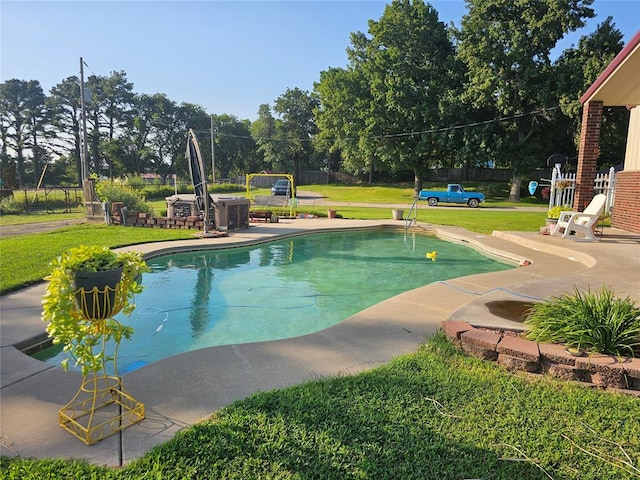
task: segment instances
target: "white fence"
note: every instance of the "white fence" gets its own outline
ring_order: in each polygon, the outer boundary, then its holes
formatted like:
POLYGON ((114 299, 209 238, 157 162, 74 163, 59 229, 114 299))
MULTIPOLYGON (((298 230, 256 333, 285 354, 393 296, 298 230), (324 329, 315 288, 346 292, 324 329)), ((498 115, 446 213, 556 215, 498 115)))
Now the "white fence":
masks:
MULTIPOLYGON (((576 173, 562 174, 557 164, 552 171, 552 177, 550 185, 549 208, 556 206, 567 206, 569 210, 572 209, 574 200, 576 173)), ((602 193, 606 195, 607 199, 605 206, 605 213, 610 214, 614 204, 615 194, 615 171, 612 166, 608 174, 597 174, 594 183, 594 194, 602 193)))

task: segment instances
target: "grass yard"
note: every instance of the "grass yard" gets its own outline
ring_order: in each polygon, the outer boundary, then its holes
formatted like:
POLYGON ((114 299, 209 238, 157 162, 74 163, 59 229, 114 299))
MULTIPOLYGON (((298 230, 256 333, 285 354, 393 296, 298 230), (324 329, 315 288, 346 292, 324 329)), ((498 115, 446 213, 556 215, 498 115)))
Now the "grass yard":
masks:
MULTIPOLYGON (((459 226, 478 233, 490 234, 495 230, 524 231, 539 231, 539 227, 545 224, 545 213, 539 212, 528 212, 508 210, 502 211, 492 211, 480 209, 471 209, 467 207, 454 207, 439 209, 427 208, 423 203, 418 210, 417 219, 420 222, 442 225, 459 226)), ((350 219, 391 219, 391 210, 387 208, 342 206, 344 207, 336 207, 337 212, 340 217, 350 219)), ((404 211, 405 216, 410 212, 404 211)), ((402 226, 402 222, 397 223, 402 226)))
POLYGON ((209 419, 183 430, 173 438, 122 469, 112 469, 75 461, 15 459, 0 459, 3 478, 22 480, 48 478, 139 479, 376 479, 456 479, 541 479, 620 480, 640 477, 640 401, 630 396, 600 391, 539 376, 511 375, 496 365, 463 355, 439 333, 414 354, 403 356, 385 366, 361 374, 325 379, 251 396, 213 414, 209 419))
MULTIPOLYGON (((298 190, 304 192, 311 192, 321 195, 322 200, 332 204, 348 203, 397 204, 403 204, 412 205, 414 198, 413 184, 372 184, 344 185, 334 184, 328 185, 315 184, 299 186, 298 190)), ((519 202, 509 202, 506 198, 508 194, 508 188, 505 184, 483 183, 467 184, 462 185, 469 191, 478 191, 486 194, 486 202, 480 205, 487 207, 520 206, 524 205, 546 207, 548 202, 538 200, 534 198, 524 198, 519 202)), ((446 190, 446 183, 425 183, 422 189, 446 190)), ((253 189, 250 194, 270 195, 270 189, 253 189)))
POLYGON ((129 245, 150 242, 194 238, 194 230, 180 230, 135 228, 89 224, 61 228, 49 232, 6 237, 0 238, 0 251, 2 259, 0 263, 0 295, 21 287, 41 281, 43 277, 49 274, 49 263, 63 252, 74 246, 83 244, 105 246, 114 248, 129 245))
POLYGON ((32 212, 28 214, 12 215, 0 215, 0 226, 23 225, 34 223, 42 223, 53 222, 62 220, 79 219, 86 218, 86 214, 77 212, 75 213, 57 213, 53 214, 43 211, 38 211, 36 212, 32 212))

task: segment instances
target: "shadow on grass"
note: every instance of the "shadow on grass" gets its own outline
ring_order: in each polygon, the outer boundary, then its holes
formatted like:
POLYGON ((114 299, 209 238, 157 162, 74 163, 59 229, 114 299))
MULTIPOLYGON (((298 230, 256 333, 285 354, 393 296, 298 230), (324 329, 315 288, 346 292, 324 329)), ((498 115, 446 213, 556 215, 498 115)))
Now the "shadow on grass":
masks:
POLYGON ((528 461, 501 458, 502 452, 508 451, 511 457, 518 457, 511 449, 482 445, 482 432, 464 432, 458 423, 469 398, 473 398, 472 390, 482 390, 484 381, 473 381, 465 374, 454 380, 454 388, 440 385, 445 369, 428 380, 421 362, 406 361, 400 368, 394 364, 360 375, 311 382, 298 386, 272 392, 260 393, 226 408, 208 420, 180 433, 172 440, 156 448, 126 469, 127 474, 135 478, 151 471, 180 478, 222 478, 413 479, 511 478, 516 479, 542 479, 548 477, 539 467, 528 461), (455 410, 449 412, 442 402, 455 410))

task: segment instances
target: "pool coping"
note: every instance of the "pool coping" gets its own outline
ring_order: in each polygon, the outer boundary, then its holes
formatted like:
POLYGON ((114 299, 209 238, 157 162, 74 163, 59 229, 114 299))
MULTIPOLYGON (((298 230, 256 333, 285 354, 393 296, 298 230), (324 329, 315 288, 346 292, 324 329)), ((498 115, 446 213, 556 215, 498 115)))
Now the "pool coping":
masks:
MULTIPOLYGON (((91 447, 86 446, 57 426, 57 412, 74 394, 80 383, 80 374, 44 364, 21 353, 13 345, 43 333, 44 325, 39 318, 39 302, 44 286, 40 284, 3 297, 1 306, 2 347, 0 361, 2 409, 1 414, 2 454, 41 458, 81 458, 96 464, 121 465, 141 456, 151 448, 171 438, 181 429, 207 417, 215 411, 254 392, 283 387, 318 378, 355 373, 382 365, 396 357, 416 350, 426 337, 439 330, 443 320, 462 319, 472 324, 508 328, 508 321, 488 315, 481 308, 487 298, 544 297, 575 285, 590 285, 594 278, 607 278, 609 283, 633 293, 634 298, 640 298, 640 282, 628 280, 638 267, 637 258, 620 266, 620 256, 636 255, 639 245, 635 236, 630 245, 622 244, 630 253, 616 253, 609 243, 581 244, 559 239, 515 232, 497 232, 492 235, 475 234, 459 228, 419 224, 415 228, 518 262, 528 260, 531 264, 519 268, 438 282, 403 293, 371 307, 323 331, 291 339, 208 348, 183 354, 148 365, 122 376, 128 391, 146 406, 146 420, 91 447), (598 251, 606 247, 612 259, 603 258, 598 251)), ((340 219, 294 219, 274 224, 252 225, 248 231, 233 232, 226 238, 189 240, 162 244, 147 244, 128 247, 147 255, 156 255, 165 250, 231 245, 244 246, 302 233, 359 228, 404 227, 404 221, 356 221, 340 219)))

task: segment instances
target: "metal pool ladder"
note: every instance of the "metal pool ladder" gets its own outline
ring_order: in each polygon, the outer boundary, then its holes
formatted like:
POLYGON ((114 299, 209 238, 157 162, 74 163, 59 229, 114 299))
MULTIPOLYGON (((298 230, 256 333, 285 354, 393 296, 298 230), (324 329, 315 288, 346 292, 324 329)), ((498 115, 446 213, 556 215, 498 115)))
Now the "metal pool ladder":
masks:
POLYGON ((414 201, 405 219, 405 231, 407 231, 409 227, 417 222, 417 215, 418 197, 414 197, 414 201))

